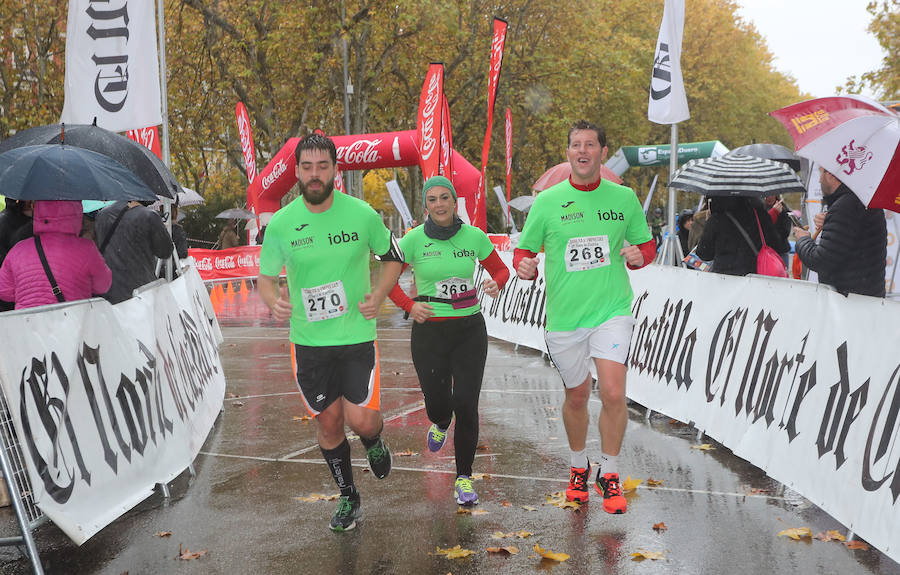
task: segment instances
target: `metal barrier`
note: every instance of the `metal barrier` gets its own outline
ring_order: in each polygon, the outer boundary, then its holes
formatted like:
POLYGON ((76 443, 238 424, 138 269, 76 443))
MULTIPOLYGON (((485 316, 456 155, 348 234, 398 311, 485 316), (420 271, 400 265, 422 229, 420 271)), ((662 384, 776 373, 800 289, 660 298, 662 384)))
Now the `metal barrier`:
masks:
POLYGON ((42 575, 43 571, 39 555, 32 534, 33 530, 47 520, 35 504, 33 493, 25 467, 23 453, 14 428, 10 410, 4 395, 0 391, 0 467, 8 488, 12 505, 14 509, 21 534, 17 536, 0 538, 0 546, 14 546, 25 547, 24 554, 29 558, 34 574, 42 575))

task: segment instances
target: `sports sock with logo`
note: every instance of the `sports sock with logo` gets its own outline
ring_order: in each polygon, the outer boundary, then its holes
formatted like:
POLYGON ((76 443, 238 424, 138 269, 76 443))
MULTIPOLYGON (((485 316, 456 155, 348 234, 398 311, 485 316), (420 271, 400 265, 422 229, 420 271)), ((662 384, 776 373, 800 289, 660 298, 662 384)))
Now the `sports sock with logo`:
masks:
POLYGON ((600 467, 603 474, 611 473, 618 474, 617 460, 617 456, 609 455, 605 453, 601 453, 601 458, 600 467))
POLYGON ((351 452, 350 445, 346 437, 343 442, 335 448, 326 450, 320 447, 323 456, 342 495, 349 496, 354 495, 356 491, 353 480, 351 458, 351 452))

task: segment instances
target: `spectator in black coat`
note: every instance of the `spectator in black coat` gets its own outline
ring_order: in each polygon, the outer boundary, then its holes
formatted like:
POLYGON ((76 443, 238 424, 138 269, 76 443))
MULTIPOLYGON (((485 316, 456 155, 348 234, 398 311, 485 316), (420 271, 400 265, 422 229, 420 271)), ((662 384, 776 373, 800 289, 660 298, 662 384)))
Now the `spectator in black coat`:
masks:
POLYGON ((867 209, 858 198, 855 193, 830 172, 820 169, 820 181, 823 194, 823 203, 828 209, 827 213, 818 214, 815 219, 816 226, 821 228, 819 243, 813 241, 808 231, 794 227, 796 253, 806 267, 818 273, 820 282, 831 285, 842 294, 853 293, 878 297, 885 297, 885 270, 887 239, 886 220, 882 209, 867 209))
POLYGON ((156 260, 168 258, 173 250, 173 243, 159 214, 137 201, 118 201, 101 210, 95 221, 95 228, 96 241, 105 260, 112 273, 112 287, 103 297, 114 304, 129 299, 135 289, 156 280, 156 260))
POLYGON ((756 272, 757 252, 762 246, 759 230, 761 226, 767 244, 780 253, 789 251, 790 247, 786 240, 777 233, 761 199, 742 197, 716 197, 709 200, 710 216, 704 228, 702 236, 696 250, 697 256, 705 261, 713 261, 711 271, 729 275, 745 275, 756 272), (732 216, 754 244, 752 249, 731 218, 732 216))

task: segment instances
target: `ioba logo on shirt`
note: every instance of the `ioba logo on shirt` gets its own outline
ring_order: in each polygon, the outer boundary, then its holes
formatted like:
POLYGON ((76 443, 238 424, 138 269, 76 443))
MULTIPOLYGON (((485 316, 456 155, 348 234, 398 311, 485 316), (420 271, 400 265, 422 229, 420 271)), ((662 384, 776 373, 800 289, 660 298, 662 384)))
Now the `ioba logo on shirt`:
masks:
POLYGON ((474 258, 476 253, 472 250, 464 249, 455 249, 453 253, 454 258, 474 258))
POLYGON ((624 215, 622 212, 610 210, 604 211, 597 211, 598 217, 601 221, 625 221, 624 215))
POLYGON ((332 245, 336 245, 344 243, 359 241, 359 236, 357 232, 348 233, 342 230, 340 232, 332 233, 328 234, 329 243, 332 245))

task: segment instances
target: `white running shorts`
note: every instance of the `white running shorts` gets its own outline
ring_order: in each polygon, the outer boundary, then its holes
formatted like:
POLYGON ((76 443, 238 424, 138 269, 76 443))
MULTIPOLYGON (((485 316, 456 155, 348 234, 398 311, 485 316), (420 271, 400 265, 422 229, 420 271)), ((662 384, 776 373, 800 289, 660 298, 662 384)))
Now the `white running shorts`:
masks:
POLYGON ((557 369, 566 388, 572 389, 585 381, 589 373, 593 373, 592 358, 605 359, 625 364, 635 321, 632 316, 616 316, 593 328, 578 328, 574 331, 552 332, 545 332, 545 340, 550 357, 557 369))

